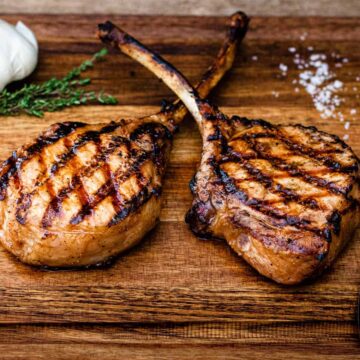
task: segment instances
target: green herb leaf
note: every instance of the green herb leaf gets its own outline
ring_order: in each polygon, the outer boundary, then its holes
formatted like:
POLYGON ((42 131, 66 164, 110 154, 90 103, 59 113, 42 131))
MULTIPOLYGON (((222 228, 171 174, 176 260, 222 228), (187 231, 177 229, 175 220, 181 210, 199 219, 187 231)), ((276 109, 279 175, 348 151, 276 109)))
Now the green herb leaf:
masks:
POLYGON ((5 88, 0 94, 0 115, 16 115, 23 112, 36 117, 42 117, 46 111, 51 112, 57 111, 67 107, 82 105, 90 103, 97 103, 107 105, 112 105, 117 104, 117 98, 102 92, 96 93, 92 91, 86 91, 82 88, 91 83, 91 78, 80 78, 81 74, 88 69, 93 67, 95 62, 102 60, 105 55, 109 52, 105 48, 94 54, 92 58, 83 62, 80 66, 73 69, 65 76, 62 79, 52 78, 40 84, 27 84, 17 91, 10 92, 5 88))

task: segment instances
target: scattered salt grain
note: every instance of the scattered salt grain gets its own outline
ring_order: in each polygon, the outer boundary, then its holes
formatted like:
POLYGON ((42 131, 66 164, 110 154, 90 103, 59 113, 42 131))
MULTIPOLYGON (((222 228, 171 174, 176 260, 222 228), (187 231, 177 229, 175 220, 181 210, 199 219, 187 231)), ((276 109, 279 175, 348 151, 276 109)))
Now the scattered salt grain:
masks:
MULTIPOLYGON (((294 63, 300 71, 299 76, 298 83, 303 86, 306 91, 312 98, 314 106, 319 111, 321 118, 337 118, 341 121, 344 121, 344 116, 337 109, 344 100, 336 94, 344 86, 343 82, 335 78, 335 74, 331 71, 328 63, 326 62, 327 58, 326 54, 320 53, 313 53, 308 56, 308 58, 295 54, 293 60, 294 63)), ((296 79, 291 82, 296 85, 296 79)), ((280 70, 284 64, 280 64, 280 70)), ((300 91, 296 87, 295 92, 300 91)))
MULTIPOLYGON (((334 51, 330 54, 326 54, 318 52, 311 46, 306 47, 302 47, 302 51, 298 51, 296 47, 289 47, 288 50, 293 56, 293 62, 298 71, 298 78, 290 80, 294 86, 294 93, 300 93, 300 84, 311 97, 313 104, 315 108, 323 119, 336 119, 342 123, 347 132, 350 128, 351 121, 355 121, 356 109, 347 110, 346 115, 340 111, 340 106, 347 100, 341 96, 342 91, 347 90, 350 86, 345 84, 337 78, 337 74, 335 72, 335 68, 345 67, 349 63, 349 59, 338 54, 334 51)), ((282 76, 287 76, 289 69, 288 64, 280 63, 279 68, 282 76)), ((308 35, 305 31, 300 37, 300 40, 304 41, 308 35)), ((278 91, 272 91, 272 95, 277 99, 280 95, 278 91)), ((349 134, 345 134, 343 140, 349 140, 349 134)), ((360 75, 358 75, 355 80, 360 83, 360 75)), ((358 92, 353 95, 358 99, 360 95, 358 92)), ((354 76, 351 72, 347 71, 348 76, 354 76)), ((352 90, 357 91, 357 87, 353 85, 352 90)))
POLYGON ((287 76, 286 75, 288 69, 288 66, 284 64, 281 63, 279 66, 280 71, 281 71, 283 76, 287 76))
POLYGON ((253 61, 257 61, 258 60, 258 56, 254 55, 253 54, 252 59, 253 61))
POLYGON ((337 80, 336 79, 333 83, 333 84, 335 88, 335 89, 339 89, 342 88, 343 84, 341 81, 337 80))

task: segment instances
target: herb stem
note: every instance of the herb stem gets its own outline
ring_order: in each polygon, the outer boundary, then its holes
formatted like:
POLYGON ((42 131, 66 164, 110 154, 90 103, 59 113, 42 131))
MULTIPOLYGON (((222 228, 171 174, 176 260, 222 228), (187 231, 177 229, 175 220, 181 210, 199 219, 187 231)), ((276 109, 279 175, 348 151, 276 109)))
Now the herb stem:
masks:
POLYGON ((27 84, 17 91, 11 92, 5 89, 0 93, 0 115, 5 115, 9 116, 24 113, 38 117, 42 117, 45 111, 52 112, 60 110, 66 107, 77 106, 92 103, 97 103, 109 105, 117 104, 116 98, 103 92, 86 91, 83 87, 91 83, 91 78, 80 78, 81 74, 94 66, 94 63, 102 59, 108 53, 105 48, 93 55, 91 59, 85 61, 79 66, 74 68, 66 75, 60 79, 54 77, 40 84, 27 84))

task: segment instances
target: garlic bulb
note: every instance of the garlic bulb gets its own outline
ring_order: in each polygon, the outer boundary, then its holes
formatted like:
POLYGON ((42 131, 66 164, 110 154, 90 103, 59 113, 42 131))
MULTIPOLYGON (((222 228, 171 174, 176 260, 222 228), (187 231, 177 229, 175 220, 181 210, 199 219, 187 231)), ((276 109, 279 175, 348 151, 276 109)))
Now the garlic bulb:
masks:
POLYGON ((13 81, 20 80, 31 74, 37 65, 38 57, 38 43, 32 31, 20 21, 14 26, 0 19, 0 91, 2 91, 7 84, 13 81))

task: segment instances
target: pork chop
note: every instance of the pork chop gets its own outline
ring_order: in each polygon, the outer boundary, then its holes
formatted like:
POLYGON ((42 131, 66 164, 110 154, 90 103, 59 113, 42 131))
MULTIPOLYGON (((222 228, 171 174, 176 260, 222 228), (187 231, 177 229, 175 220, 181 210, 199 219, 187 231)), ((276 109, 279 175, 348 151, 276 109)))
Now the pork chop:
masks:
POLYGON ((160 78, 178 95, 196 120, 203 139, 203 151, 200 165, 190 187, 194 196, 192 207, 186 218, 193 232, 202 237, 214 237, 226 240, 230 246, 260 273, 280 283, 294 284, 318 274, 333 262, 340 250, 352 236, 360 221, 359 202, 359 161, 352 149, 336 136, 318 130, 314 127, 295 125, 281 126, 262 120, 250 120, 235 116, 230 118, 196 92, 189 83, 174 67, 145 48, 138 47, 131 36, 112 25, 102 35, 102 39, 111 44, 141 63, 160 78))

